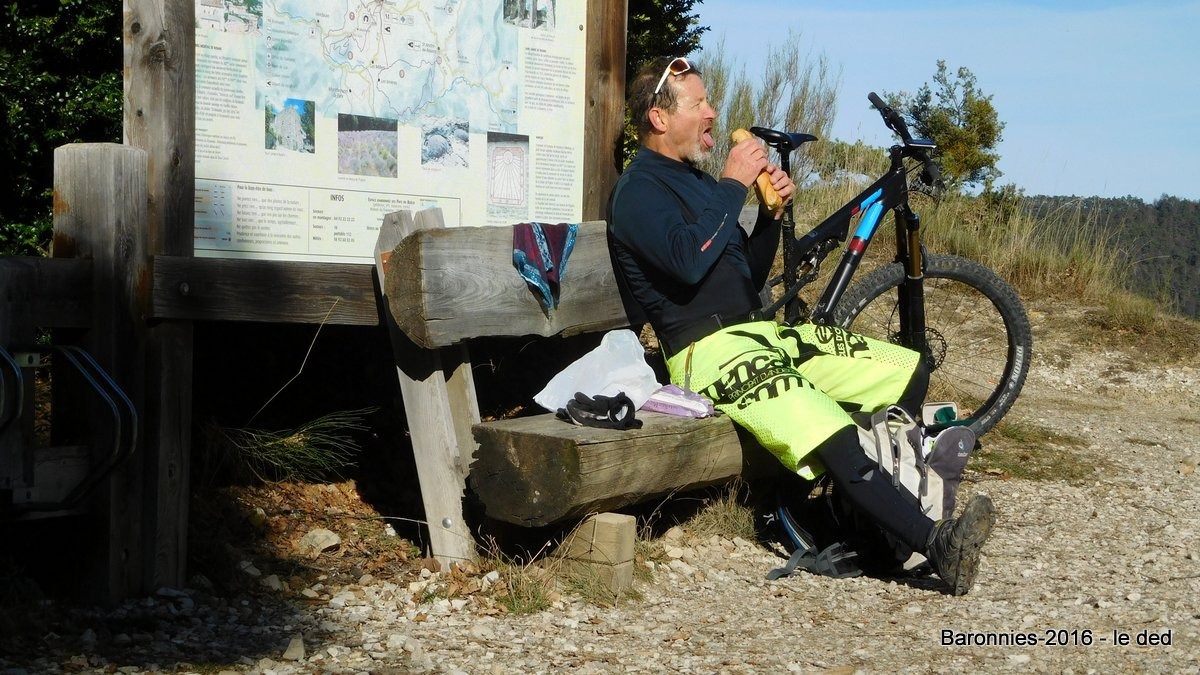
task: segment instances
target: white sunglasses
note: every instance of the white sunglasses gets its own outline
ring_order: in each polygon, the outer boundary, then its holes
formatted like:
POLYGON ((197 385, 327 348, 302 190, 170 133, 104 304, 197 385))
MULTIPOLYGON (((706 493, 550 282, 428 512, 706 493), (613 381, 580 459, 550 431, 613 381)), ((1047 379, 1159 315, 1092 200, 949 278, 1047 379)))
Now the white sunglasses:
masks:
POLYGON ((654 90, 654 95, 658 95, 667 79, 668 75, 681 75, 693 69, 691 65, 684 57, 676 57, 669 62, 658 82, 654 90))

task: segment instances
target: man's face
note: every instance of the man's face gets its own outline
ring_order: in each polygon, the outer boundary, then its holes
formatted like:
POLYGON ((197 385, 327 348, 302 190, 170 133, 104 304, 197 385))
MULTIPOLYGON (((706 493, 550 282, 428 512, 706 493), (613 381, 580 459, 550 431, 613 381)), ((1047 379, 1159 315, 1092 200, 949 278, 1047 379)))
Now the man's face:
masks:
POLYGON ((715 144, 712 135, 713 123, 717 114, 707 100, 705 87, 700 77, 692 73, 686 73, 682 79, 671 77, 677 81, 666 84, 675 88, 677 104, 673 110, 663 112, 667 127, 663 137, 663 154, 696 166, 707 158, 715 144))

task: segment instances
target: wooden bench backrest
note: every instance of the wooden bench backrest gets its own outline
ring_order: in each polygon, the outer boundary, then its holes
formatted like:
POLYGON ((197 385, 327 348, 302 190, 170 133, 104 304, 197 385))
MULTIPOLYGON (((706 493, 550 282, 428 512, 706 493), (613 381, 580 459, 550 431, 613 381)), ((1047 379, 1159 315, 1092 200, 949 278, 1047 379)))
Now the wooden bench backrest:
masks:
POLYGON ((392 315, 401 329, 414 343, 429 349, 452 345, 474 337, 572 334, 608 330, 630 325, 621 303, 606 244, 605 224, 602 220, 581 223, 573 250, 568 259, 557 309, 546 311, 513 265, 513 229, 506 227, 466 227, 419 230, 406 235, 394 249, 387 265, 385 292, 392 315))

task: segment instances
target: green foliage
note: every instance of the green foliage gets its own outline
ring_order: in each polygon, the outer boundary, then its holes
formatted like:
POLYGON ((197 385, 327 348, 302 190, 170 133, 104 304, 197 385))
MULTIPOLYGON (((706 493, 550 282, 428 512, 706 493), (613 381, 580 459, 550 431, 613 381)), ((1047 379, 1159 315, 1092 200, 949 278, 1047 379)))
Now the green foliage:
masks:
MULTIPOLYGON (((626 44, 626 82, 630 81, 639 70, 648 60, 661 56, 686 56, 700 48, 700 37, 710 28, 698 25, 698 17, 692 9, 700 0, 628 0, 628 22, 626 44)), ((621 168, 627 164, 637 147, 635 128, 626 109, 624 128, 618 160, 621 168)))
POLYGON ((35 0, 9 4, 0 9, 0 119, 4 119, 0 142, 0 156, 6 158, 0 170, 0 255, 34 255, 47 252, 52 221, 53 149, 71 142, 121 142, 122 107, 122 35, 120 5, 109 2, 35 0))
POLYGON ((699 48, 700 38, 710 28, 698 25, 698 17, 692 9, 700 0, 628 0, 628 31, 626 43, 626 80, 631 79, 647 60, 660 56, 686 56, 699 48))
POLYGON ((967 67, 960 67, 952 79, 945 60, 938 60, 932 88, 926 82, 914 96, 903 92, 886 94, 885 99, 902 114, 915 136, 933 140, 937 145, 945 177, 949 186, 980 185, 989 190, 1001 173, 996 166, 999 158, 996 148, 1002 139, 1004 124, 1000 121, 990 95, 986 95, 978 88, 976 76, 967 67))

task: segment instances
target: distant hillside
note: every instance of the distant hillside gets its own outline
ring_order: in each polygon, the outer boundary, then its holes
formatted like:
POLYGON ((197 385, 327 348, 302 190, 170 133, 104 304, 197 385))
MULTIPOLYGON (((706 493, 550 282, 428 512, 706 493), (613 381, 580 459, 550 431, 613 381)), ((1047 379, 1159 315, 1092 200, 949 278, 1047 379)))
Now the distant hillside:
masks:
POLYGON ((1130 290, 1154 298, 1169 297, 1178 311, 1193 318, 1200 318, 1200 201, 1164 196, 1149 204, 1136 197, 1119 198, 1036 196, 1023 199, 1023 207, 1039 218, 1052 219, 1081 215, 1078 221, 1095 225, 1112 233, 1119 248, 1124 251, 1130 264, 1130 290))

